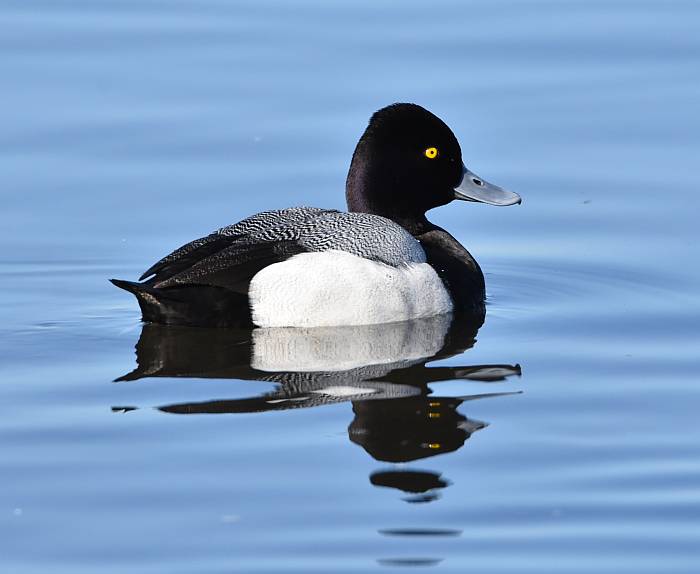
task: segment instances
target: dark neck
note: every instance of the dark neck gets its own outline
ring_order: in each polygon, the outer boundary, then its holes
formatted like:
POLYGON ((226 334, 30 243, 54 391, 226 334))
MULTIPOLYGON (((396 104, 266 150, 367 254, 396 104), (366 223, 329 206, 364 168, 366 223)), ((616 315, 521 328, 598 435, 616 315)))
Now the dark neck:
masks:
POLYGON ((400 225, 415 237, 436 227, 427 220, 424 211, 411 207, 411 197, 406 195, 396 181, 387 180, 383 175, 388 172, 374 162, 370 162, 360 153, 356 150, 348 175, 346 185, 346 199, 349 212, 368 213, 385 217, 400 225))
POLYGON ((377 215, 380 215, 395 222, 407 231, 412 235, 417 238, 421 235, 438 228, 428 220, 424 214, 420 215, 406 214, 397 213, 394 211, 390 211, 386 213, 381 213, 371 212, 377 215))

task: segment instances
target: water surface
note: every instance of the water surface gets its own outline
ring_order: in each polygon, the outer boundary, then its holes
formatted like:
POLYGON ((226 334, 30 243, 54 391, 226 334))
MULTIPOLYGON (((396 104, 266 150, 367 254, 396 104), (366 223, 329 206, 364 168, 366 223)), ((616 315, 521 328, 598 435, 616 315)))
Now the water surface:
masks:
POLYGON ((700 6, 691 1, 351 3, 7 0, 0 5, 2 90, 0 251, 0 395, 5 414, 0 420, 0 563, 7 572, 351 572, 425 570, 448 572, 696 572, 700 558, 699 329, 698 153, 700 149, 700 6), (372 111, 393 101, 416 101, 443 117, 460 139, 468 167, 523 196, 523 206, 504 209, 468 204, 446 206, 430 214, 470 249, 487 273, 488 311, 482 327, 450 317, 391 326, 306 332, 223 332, 141 326, 135 301, 106 282, 109 277, 134 278, 158 258, 186 241, 263 209, 302 204, 342 209, 344 179, 354 145, 372 111))

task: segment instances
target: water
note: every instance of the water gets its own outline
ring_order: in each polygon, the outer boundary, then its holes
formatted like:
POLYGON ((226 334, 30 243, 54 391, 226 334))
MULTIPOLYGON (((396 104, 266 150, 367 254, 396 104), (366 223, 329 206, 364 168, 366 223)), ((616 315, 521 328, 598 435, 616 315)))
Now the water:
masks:
POLYGON ((1 372, 0 562, 6 572, 350 572, 428 570, 447 572, 697 572, 700 556, 699 335, 698 156, 700 145, 700 6, 694 2, 358 2, 342 4, 152 0, 139 2, 6 0, 0 4, 2 93, 0 255, 1 372), (352 151, 371 111, 394 101, 417 101, 443 117, 460 138, 468 166, 487 179, 521 193, 524 205, 505 209, 463 204, 440 208, 431 217, 471 249, 486 272, 489 307, 482 328, 443 321, 319 333, 215 332, 142 327, 134 300, 107 283, 109 277, 133 278, 173 247, 264 208, 303 204, 342 208, 344 179, 352 151))

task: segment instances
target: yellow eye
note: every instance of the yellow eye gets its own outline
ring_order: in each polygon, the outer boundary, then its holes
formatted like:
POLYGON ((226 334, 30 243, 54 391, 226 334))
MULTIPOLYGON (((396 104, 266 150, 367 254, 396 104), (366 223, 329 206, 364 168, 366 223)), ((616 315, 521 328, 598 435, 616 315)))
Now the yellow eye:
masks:
POLYGON ((435 159, 438 155, 438 149, 435 147, 428 147, 424 152, 425 157, 429 159, 435 159))

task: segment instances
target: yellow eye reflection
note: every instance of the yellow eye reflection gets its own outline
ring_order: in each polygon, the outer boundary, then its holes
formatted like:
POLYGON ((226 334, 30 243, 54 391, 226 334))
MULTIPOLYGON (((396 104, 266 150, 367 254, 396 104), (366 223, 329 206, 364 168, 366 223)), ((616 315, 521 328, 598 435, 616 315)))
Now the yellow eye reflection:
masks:
POLYGON ((426 149, 425 148, 424 155, 429 159, 435 159, 438 155, 438 149, 435 147, 430 147, 426 149))

